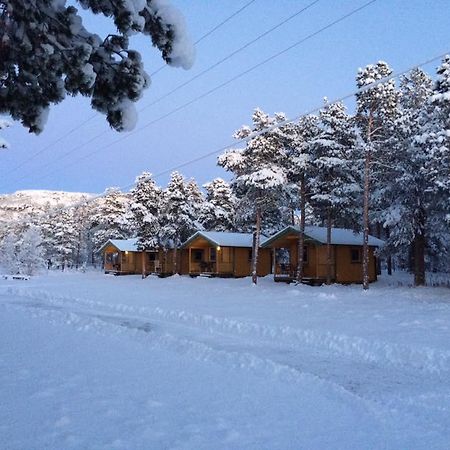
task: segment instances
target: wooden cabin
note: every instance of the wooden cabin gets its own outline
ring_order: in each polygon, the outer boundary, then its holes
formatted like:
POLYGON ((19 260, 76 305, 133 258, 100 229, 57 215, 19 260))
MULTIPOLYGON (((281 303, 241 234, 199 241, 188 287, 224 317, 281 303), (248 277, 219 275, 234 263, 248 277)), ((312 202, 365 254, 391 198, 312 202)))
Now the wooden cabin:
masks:
POLYGON ((173 273, 173 249, 165 250, 161 248, 157 248, 144 251, 138 250, 137 244, 138 238, 131 239, 114 239, 108 240, 98 251, 103 253, 104 269, 106 273, 111 273, 116 275, 135 274, 144 274, 142 275, 156 274, 162 276, 166 276, 173 273))
MULTIPOLYGON (((240 233, 207 231, 198 231, 185 242, 181 247, 183 254, 187 256, 187 269, 182 262, 182 273, 187 273, 192 276, 196 276, 200 275, 207 276, 232 277, 243 277, 251 275, 251 266, 253 235, 249 233, 240 233)), ((258 276, 264 276, 271 273, 271 252, 270 248, 259 248, 257 271, 258 276)))
MULTIPOLYGON (((348 229, 333 228, 331 235, 332 269, 332 281, 345 284, 352 283, 362 283, 362 253, 363 235, 348 229)), ((275 281, 291 281, 296 278, 299 232, 299 226, 288 226, 262 243, 262 248, 271 248, 273 252, 273 269, 275 281)), ((304 237, 305 242, 304 249, 304 280, 313 284, 320 284, 326 280, 327 274, 327 231, 326 227, 306 226, 304 237)), ((385 243, 381 240, 369 235, 369 281, 372 282, 377 280, 375 249, 385 243)))

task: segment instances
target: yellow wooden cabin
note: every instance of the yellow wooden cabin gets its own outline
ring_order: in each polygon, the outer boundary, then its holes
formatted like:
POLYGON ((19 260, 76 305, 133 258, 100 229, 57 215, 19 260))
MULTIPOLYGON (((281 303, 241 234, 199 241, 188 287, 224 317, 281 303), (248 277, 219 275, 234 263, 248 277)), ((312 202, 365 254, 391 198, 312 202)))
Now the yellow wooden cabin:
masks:
MULTIPOLYGON (((246 233, 219 232, 213 231, 198 231, 192 236, 181 246, 183 254, 188 256, 182 260, 187 260, 187 268, 182 264, 182 273, 187 273, 192 276, 197 276, 242 277, 249 276, 251 272, 252 246, 253 238, 252 234, 246 233)), ((271 248, 259 249, 257 272, 259 276, 264 276, 271 273, 271 248)))
MULTIPOLYGON (((362 283, 362 253, 363 235, 348 229, 333 228, 331 236, 332 268, 332 281, 339 283, 362 283)), ((262 243, 262 247, 273 249, 273 267, 275 281, 292 281, 296 278, 299 232, 299 228, 295 226, 288 226, 262 243)), ((320 284, 326 280, 327 272, 327 231, 326 227, 306 226, 304 237, 305 241, 304 250, 304 280, 313 284, 320 284)), ((369 235, 369 281, 372 282, 377 280, 375 249, 385 243, 381 240, 369 235)))
POLYGON ((173 249, 165 250, 161 248, 157 248, 144 251, 138 250, 137 244, 138 238, 131 239, 114 239, 108 240, 98 251, 103 253, 104 267, 105 273, 111 273, 116 275, 135 274, 144 274, 142 275, 156 274, 162 276, 168 275, 173 273, 173 249))

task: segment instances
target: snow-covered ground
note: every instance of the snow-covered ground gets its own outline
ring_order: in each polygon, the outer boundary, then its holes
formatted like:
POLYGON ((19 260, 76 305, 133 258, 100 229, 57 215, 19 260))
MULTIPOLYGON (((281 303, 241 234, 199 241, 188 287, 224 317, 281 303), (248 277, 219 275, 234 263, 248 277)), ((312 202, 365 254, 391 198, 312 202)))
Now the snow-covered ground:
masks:
POLYGON ((383 278, 364 293, 359 286, 313 287, 275 284, 269 276, 253 287, 248 279, 234 280, 174 277, 168 279, 108 276, 98 273, 51 274, 26 280, 0 280, 0 447, 6 449, 351 449, 450 449, 450 290, 445 288, 409 288, 383 278))

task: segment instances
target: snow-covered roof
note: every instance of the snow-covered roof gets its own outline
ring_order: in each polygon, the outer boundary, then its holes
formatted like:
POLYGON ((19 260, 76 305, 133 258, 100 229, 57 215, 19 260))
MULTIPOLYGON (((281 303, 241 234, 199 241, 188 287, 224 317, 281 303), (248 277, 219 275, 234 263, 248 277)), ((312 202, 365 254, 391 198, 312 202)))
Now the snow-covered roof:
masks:
POLYGON ((103 251, 106 246, 108 245, 112 245, 118 249, 120 251, 126 251, 137 252, 139 251, 137 247, 138 238, 133 238, 129 239, 111 239, 106 242, 100 249, 99 251, 103 251))
MULTIPOLYGON (((332 228, 331 235, 331 244, 336 245, 352 245, 363 246, 363 233, 356 233, 349 229, 337 228, 332 228)), ((313 240, 322 244, 326 244, 327 240, 327 227, 309 226, 305 226, 305 240, 313 240)), ((261 246, 267 246, 277 239, 278 239, 287 234, 297 234, 301 231, 298 226, 288 226, 265 241, 261 246)), ((369 246, 379 247, 384 245, 385 242, 373 236, 369 235, 369 246)))
POLYGON ((199 237, 204 239, 210 242, 213 246, 232 247, 245 247, 252 248, 253 237, 252 233, 219 232, 215 231, 198 231, 189 238, 186 242, 182 244, 182 248, 186 246, 195 239, 199 237))

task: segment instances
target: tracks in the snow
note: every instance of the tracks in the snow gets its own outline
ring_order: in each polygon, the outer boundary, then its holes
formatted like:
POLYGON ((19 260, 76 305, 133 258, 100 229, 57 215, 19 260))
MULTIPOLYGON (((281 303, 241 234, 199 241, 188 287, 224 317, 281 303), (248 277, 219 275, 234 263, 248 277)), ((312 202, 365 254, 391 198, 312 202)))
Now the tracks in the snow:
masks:
MULTIPOLYGON (((284 327, 274 327, 206 315, 197 315, 186 312, 144 307, 131 307, 127 305, 112 305, 86 299, 59 297, 43 292, 33 292, 19 290, 0 295, 0 304, 32 310, 55 321, 68 323, 82 329, 93 329, 102 333, 124 333, 145 342, 150 347, 161 348, 185 354, 198 360, 211 361, 222 365, 250 371, 264 377, 274 377, 283 381, 329 391, 372 411, 376 415, 401 414, 419 423, 426 419, 426 411, 419 407, 415 397, 423 401, 424 395, 434 395, 439 392, 450 402, 450 390, 437 371, 420 370, 405 359, 403 364, 368 356, 358 351, 358 345, 337 346, 338 338, 312 332, 284 327), (416 393, 417 385, 421 390, 416 393)), ((444 414, 442 424, 428 424, 442 431, 449 426, 444 414)), ((440 408, 448 409, 446 402, 440 408)))

